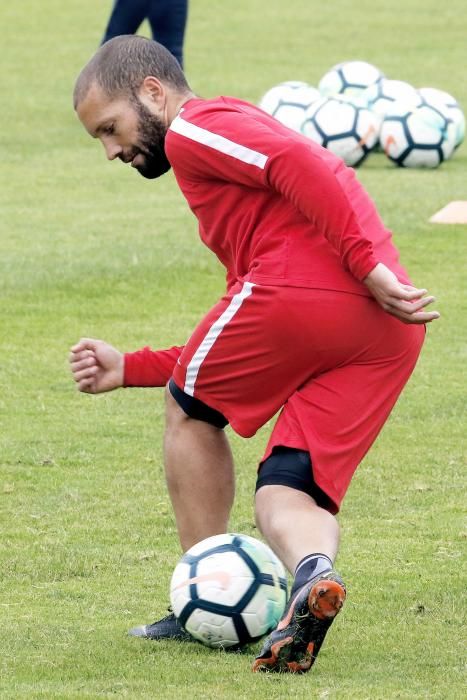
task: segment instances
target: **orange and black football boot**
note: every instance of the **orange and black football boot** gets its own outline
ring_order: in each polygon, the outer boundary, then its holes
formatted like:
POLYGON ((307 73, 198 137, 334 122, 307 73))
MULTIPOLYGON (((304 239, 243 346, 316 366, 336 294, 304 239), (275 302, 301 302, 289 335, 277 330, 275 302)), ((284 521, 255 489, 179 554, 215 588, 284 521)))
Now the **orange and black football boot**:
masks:
POLYGON ((340 576, 334 571, 330 570, 310 579, 297 591, 290 598, 283 616, 276 628, 267 639, 260 654, 253 663, 253 671, 301 673, 307 672, 313 665, 327 632, 335 617, 342 607, 346 596, 346 588, 340 576))

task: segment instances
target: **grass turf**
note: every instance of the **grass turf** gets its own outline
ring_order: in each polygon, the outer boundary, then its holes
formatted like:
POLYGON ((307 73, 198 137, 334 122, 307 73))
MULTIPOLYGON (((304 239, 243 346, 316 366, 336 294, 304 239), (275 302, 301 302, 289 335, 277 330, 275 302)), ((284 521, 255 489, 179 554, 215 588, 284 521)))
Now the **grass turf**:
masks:
MULTIPOLYGON (((223 273, 211 254, 198 243, 195 224, 170 174, 157 183, 146 182, 127 169, 106 162, 99 146, 84 133, 73 114, 70 95, 76 74, 98 44, 111 3, 29 1, 2 4, 4 101, 0 144, 4 164, 0 174, 1 317, 0 594, 1 698, 157 697, 162 698, 458 698, 464 686, 465 526, 463 519, 465 392, 462 380, 465 357, 465 297, 465 227, 427 224, 429 216, 450 200, 465 199, 466 146, 437 171, 398 171, 381 155, 373 155, 358 172, 391 229, 414 281, 436 293, 442 320, 432 326, 417 370, 380 438, 357 473, 340 516, 344 536, 339 564, 350 586, 347 607, 330 632, 315 668, 305 677, 255 676, 248 671, 254 648, 237 655, 214 652, 195 644, 145 643, 125 637, 127 628, 165 613, 168 580, 179 555, 175 526, 164 484, 161 461, 163 406, 160 391, 124 391, 96 398, 76 394, 67 369, 67 348, 82 335, 102 337, 123 349, 181 343, 223 288, 223 273)), ((186 49, 187 74, 195 90, 201 95, 232 94, 255 101, 272 85, 286 79, 303 79, 315 84, 326 69, 338 61, 361 57, 377 64, 388 76, 451 91, 467 108, 467 90, 464 79, 464 29, 467 11, 462 0, 442 8, 432 0, 315 4, 300 0, 288 6, 278 0, 226 3, 198 0, 191 4, 186 49)), ((238 472, 237 496, 231 529, 254 535, 252 504, 255 465, 269 432, 267 426, 250 442, 232 437, 238 472)))

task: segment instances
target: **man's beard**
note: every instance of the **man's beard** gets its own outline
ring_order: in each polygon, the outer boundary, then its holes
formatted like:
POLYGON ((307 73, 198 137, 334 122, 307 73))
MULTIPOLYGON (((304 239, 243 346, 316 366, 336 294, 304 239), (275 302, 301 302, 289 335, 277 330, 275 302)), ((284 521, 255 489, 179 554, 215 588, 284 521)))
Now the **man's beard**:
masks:
POLYGON ((159 177, 168 171, 172 167, 165 154, 164 145, 167 129, 159 118, 155 117, 136 97, 133 102, 139 118, 138 131, 138 144, 135 149, 136 153, 141 153, 144 157, 144 163, 135 167, 142 176, 148 179, 153 179, 159 177))

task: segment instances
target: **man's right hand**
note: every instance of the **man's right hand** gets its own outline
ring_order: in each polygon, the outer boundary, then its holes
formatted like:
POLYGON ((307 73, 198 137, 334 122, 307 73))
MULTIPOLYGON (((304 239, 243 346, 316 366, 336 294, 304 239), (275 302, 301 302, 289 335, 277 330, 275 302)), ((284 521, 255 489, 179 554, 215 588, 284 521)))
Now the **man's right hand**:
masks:
POLYGON ((110 391, 123 386, 124 372, 124 355, 104 341, 87 338, 82 338, 77 344, 72 347, 69 358, 71 371, 80 391, 93 394, 110 391))

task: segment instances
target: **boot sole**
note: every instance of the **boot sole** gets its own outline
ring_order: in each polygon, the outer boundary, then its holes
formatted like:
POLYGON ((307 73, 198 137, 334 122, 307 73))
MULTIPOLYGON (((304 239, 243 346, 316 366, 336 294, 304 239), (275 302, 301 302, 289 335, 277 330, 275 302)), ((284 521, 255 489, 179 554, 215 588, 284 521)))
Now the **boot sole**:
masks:
MULTIPOLYGON (((294 652, 294 645, 298 630, 294 633, 272 644, 270 648, 271 656, 258 658, 254 661, 252 669, 255 672, 276 672, 303 673, 309 670, 315 661, 313 654, 315 643, 310 640, 304 654, 302 650, 300 660, 291 658, 294 652)), ((345 588, 337 581, 322 579, 315 584, 310 590, 307 601, 309 614, 320 620, 331 620, 340 612, 346 597, 345 588)), ((285 620, 286 624, 281 627, 286 628, 293 619, 297 622, 295 615, 295 604, 293 603, 285 620)), ((280 622, 277 628, 280 629, 280 622)))

